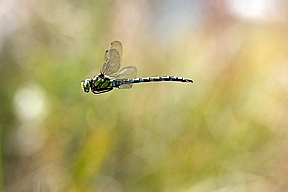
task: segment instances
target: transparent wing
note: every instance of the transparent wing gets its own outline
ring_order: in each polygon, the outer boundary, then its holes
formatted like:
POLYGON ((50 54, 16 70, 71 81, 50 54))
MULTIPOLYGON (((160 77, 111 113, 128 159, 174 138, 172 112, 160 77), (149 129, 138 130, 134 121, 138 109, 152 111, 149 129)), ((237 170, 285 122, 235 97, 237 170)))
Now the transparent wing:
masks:
POLYGON ((109 76, 114 74, 120 69, 121 63, 122 45, 119 41, 115 41, 111 43, 108 49, 105 53, 105 56, 103 65, 100 71, 101 73, 109 76))
POLYGON ((132 88, 132 84, 124 84, 120 86, 119 85, 119 89, 128 89, 132 88))
POLYGON ((122 68, 118 73, 112 76, 112 77, 119 78, 136 78, 137 72, 137 71, 136 67, 132 66, 130 66, 128 67, 122 68))
POLYGON ((120 41, 113 41, 112 43, 111 41, 109 48, 107 49, 115 49, 118 51, 120 58, 120 62, 122 59, 122 45, 120 41))
MULTIPOLYGON (((136 67, 132 66, 128 66, 130 67, 126 67, 120 70, 117 74, 113 75, 113 77, 120 80, 122 79, 135 78, 137 74, 137 70, 136 67)), ((119 86, 119 89, 128 89, 132 88, 132 85, 134 85, 130 83, 126 84, 128 83, 124 84, 123 84, 119 86)))
POLYGON ((110 76, 109 75, 115 74, 120 68, 121 61, 120 59, 119 52, 115 49, 108 49, 105 54, 105 59, 102 67, 100 71, 100 73, 110 76))

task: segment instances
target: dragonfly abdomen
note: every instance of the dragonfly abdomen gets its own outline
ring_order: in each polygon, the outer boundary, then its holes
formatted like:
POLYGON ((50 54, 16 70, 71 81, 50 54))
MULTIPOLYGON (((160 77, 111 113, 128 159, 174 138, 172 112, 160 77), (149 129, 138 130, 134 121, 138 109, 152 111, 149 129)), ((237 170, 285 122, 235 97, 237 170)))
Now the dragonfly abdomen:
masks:
POLYGON ((135 83, 150 82, 154 82, 169 81, 184 82, 189 83, 193 83, 193 80, 186 78, 175 76, 159 76, 157 77, 153 77, 137 78, 129 79, 129 83, 135 83))

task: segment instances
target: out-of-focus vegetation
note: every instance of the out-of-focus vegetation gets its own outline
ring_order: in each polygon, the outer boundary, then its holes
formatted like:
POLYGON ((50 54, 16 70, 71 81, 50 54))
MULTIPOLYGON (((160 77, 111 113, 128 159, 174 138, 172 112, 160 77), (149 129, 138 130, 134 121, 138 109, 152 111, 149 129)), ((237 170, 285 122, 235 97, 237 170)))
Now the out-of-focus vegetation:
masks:
POLYGON ((288 191, 287 159, 288 109, 288 23, 286 2, 261 0, 253 1, 160 1, 145 0, 139 1, 85 1, 3 0, 0 5, 0 127, 1 131, 0 186, 3 191, 143 191, 288 191), (112 40, 121 40, 124 49, 122 66, 136 65, 139 76, 177 75, 194 79, 195 84, 167 83, 154 83, 134 85, 131 90, 116 90, 102 95, 84 94, 80 87, 80 80, 98 73, 102 65, 105 51, 112 40))

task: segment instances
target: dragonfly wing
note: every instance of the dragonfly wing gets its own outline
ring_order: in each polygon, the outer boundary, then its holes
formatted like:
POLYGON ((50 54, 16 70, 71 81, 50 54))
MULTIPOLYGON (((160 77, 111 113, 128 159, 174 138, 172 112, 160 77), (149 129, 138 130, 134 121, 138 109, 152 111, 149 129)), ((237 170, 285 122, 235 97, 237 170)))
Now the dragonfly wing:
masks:
MULTIPOLYGON (((121 82, 121 79, 124 81, 128 79, 135 78, 137 74, 137 68, 133 66, 128 66, 130 67, 126 67, 122 69, 116 74, 111 77, 113 77, 120 80, 121 82)), ((125 83, 121 85, 120 84, 119 89, 128 89, 132 88, 133 83, 125 83)))
POLYGON ((132 88, 132 84, 122 84, 124 85, 120 85, 119 88, 120 89, 128 89, 132 88))
POLYGON ((121 42, 117 41, 112 41, 114 42, 111 42, 109 47, 108 50, 106 50, 105 54, 104 63, 101 70, 100 71, 102 74, 109 75, 115 74, 120 68, 121 64, 122 52, 122 46, 121 42))
POLYGON ((121 58, 118 51, 115 49, 108 49, 105 54, 105 59, 102 67, 100 71, 102 74, 107 75, 112 75, 116 73, 120 68, 121 62, 121 58))
POLYGON ((133 66, 129 66, 129 67, 122 68, 117 74, 113 75, 114 78, 136 78, 137 72, 137 68, 133 66))
POLYGON ((121 42, 117 41, 113 41, 112 43, 111 41, 109 48, 107 49, 115 49, 118 51, 120 58, 120 62, 122 59, 122 46, 121 42))
MULTIPOLYGON (((132 66, 123 68, 119 71, 121 64, 122 50, 122 46, 121 42, 117 41, 112 41, 108 49, 105 54, 105 58, 103 66, 100 71, 102 74, 107 75, 113 77, 118 80, 123 79, 135 78, 137 74, 137 70, 136 67, 132 66)), ((128 89, 132 88, 132 84, 130 83, 126 83, 119 86, 120 89, 128 89)))

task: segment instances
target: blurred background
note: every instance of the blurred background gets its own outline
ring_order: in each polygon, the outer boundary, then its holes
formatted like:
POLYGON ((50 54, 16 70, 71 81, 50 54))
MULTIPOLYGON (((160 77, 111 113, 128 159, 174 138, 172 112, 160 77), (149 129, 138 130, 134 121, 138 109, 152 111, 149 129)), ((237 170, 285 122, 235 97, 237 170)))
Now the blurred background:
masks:
POLYGON ((0 128, 1 132, 0 191, 73 191, 101 191, 105 192, 144 191, 186 192, 205 191, 288 191, 288 27, 288 3, 280 0, 241 0, 194 1, 188 0, 143 0, 137 1, 125 0, 92 1, 68 0, 2 0, 0 6, 0 128), (138 68, 138 77, 165 75, 175 75, 192 78, 195 84, 173 83, 150 83, 134 85, 130 90, 115 90, 101 95, 87 94, 80 89, 80 81, 98 73, 103 63, 105 51, 112 40, 120 40, 123 45, 122 67, 133 65, 138 68))

